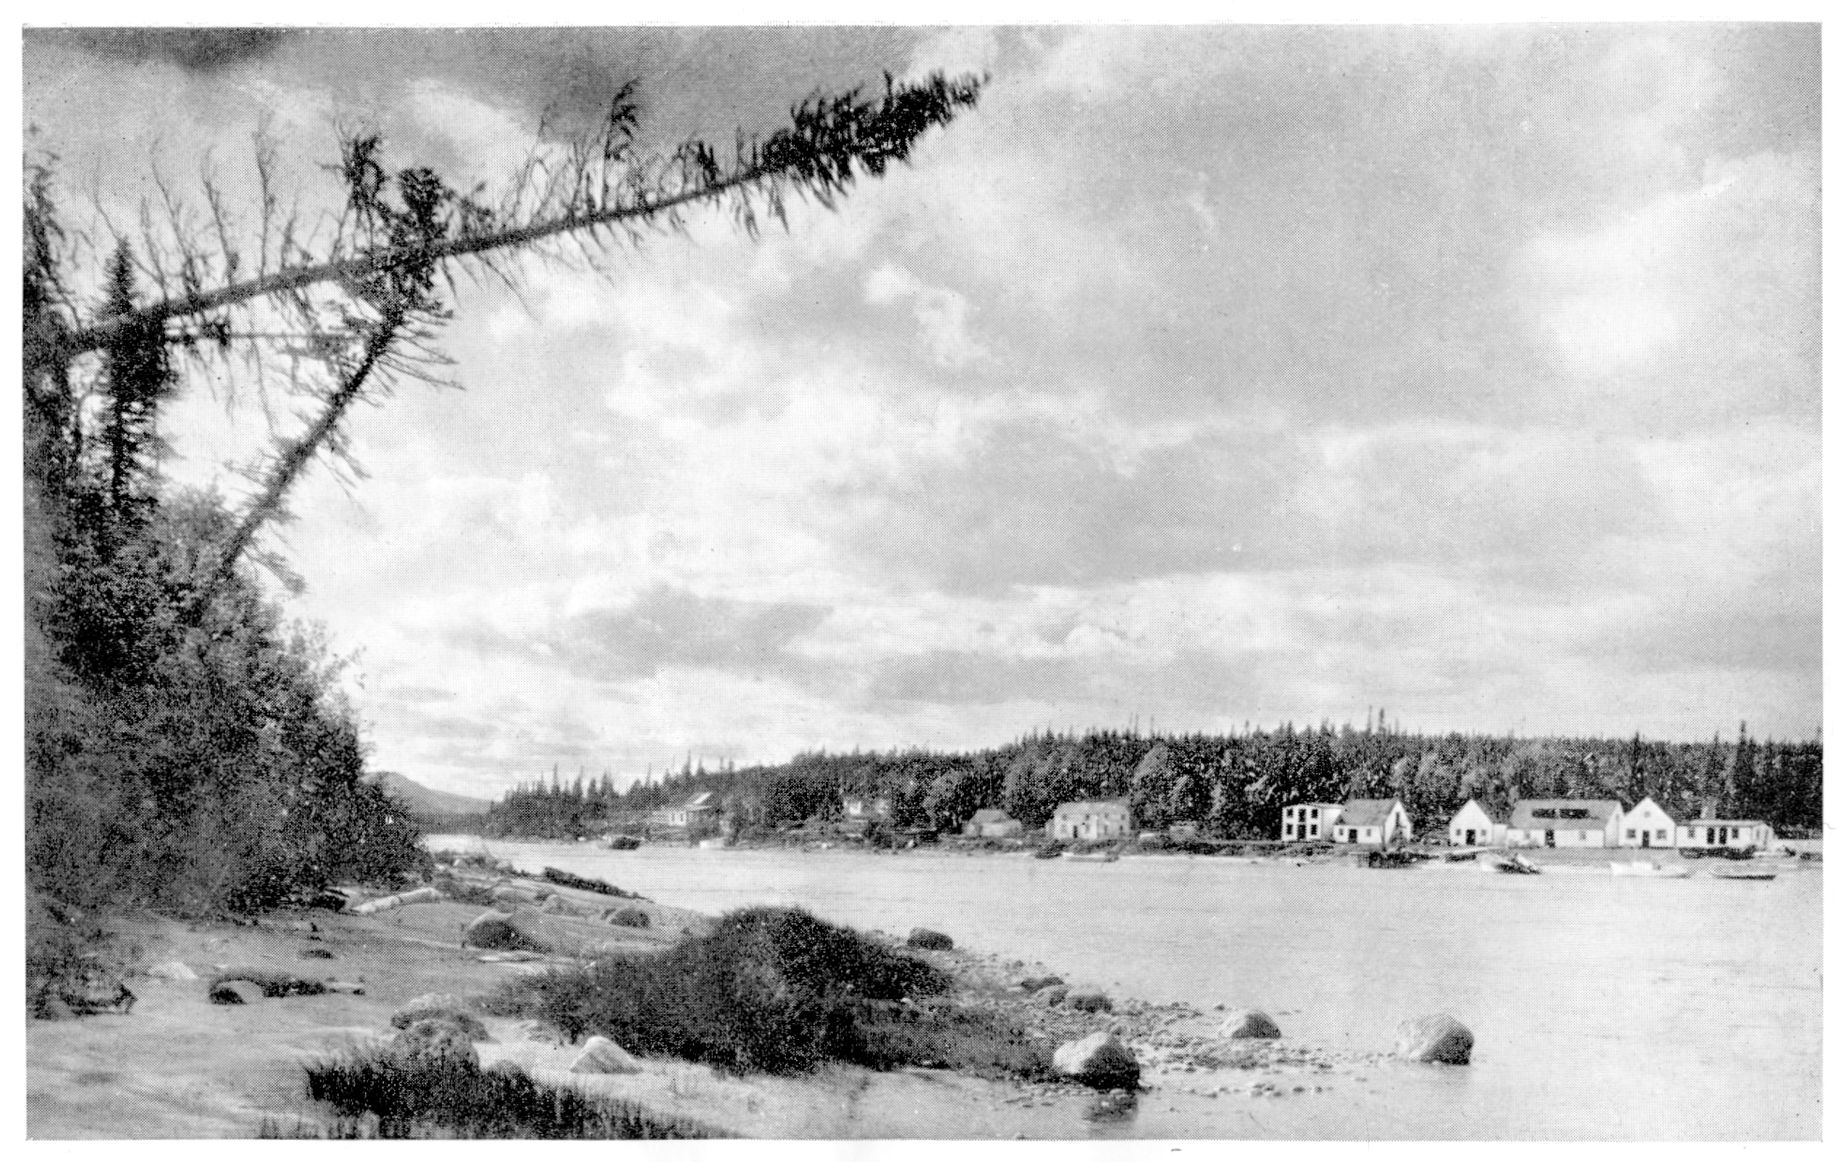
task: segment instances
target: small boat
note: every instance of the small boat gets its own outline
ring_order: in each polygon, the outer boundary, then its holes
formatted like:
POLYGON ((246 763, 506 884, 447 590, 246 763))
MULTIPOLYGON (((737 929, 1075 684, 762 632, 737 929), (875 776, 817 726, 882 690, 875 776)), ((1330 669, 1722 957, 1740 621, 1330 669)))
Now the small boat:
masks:
POLYGON ((1065 853, 1062 857, 1064 860, 1076 862, 1116 862, 1119 858, 1117 851, 1097 851, 1093 852, 1065 853))
POLYGON ((1665 867, 1656 861, 1640 861, 1638 862, 1614 862, 1610 864, 1610 872, 1613 877, 1669 878, 1676 879, 1689 877, 1692 873, 1687 869, 1673 866, 1665 867))
POLYGON ((1774 870, 1770 870, 1759 868, 1747 868, 1739 869, 1735 868, 1730 870, 1716 870, 1710 873, 1713 878, 1725 880, 1767 881, 1775 879, 1778 873, 1774 870))
POLYGON ((1366 864, 1370 868, 1393 869, 1409 868, 1420 862, 1420 857, 1415 853, 1404 851, 1373 851, 1368 853, 1366 864))
POLYGON ((641 839, 630 835, 608 835, 604 841, 604 846, 612 850, 634 850, 641 846, 641 839))
POLYGON ((1532 875, 1541 874, 1541 870, 1538 866, 1515 853, 1491 864, 1496 871, 1507 874, 1532 875))
POLYGON ((1038 849, 1034 853, 1034 858, 1044 860, 1057 858, 1062 856, 1063 852, 1061 848, 1057 846, 1050 846, 1038 849))

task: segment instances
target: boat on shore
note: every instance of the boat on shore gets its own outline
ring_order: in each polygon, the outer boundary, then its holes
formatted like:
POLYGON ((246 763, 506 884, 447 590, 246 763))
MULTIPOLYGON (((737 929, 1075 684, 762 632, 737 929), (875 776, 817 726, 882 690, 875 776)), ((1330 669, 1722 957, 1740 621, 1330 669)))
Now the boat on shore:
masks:
POLYGON ((1116 849, 1106 851, 1082 852, 1066 852, 1062 854, 1062 858, 1067 861, 1078 862, 1115 862, 1120 858, 1116 849))
POLYGON ((1518 854, 1511 854, 1491 864, 1497 872, 1507 874, 1534 875, 1541 874, 1541 869, 1536 865, 1518 854))
POLYGON ((1659 861, 1614 862, 1609 864, 1612 877, 1630 877, 1675 879, 1686 878, 1693 873, 1688 869, 1674 866, 1664 866, 1659 861))
POLYGON ((1778 873, 1774 870, 1763 868, 1734 868, 1714 870, 1711 874, 1712 878, 1727 880, 1766 881, 1775 879, 1778 873))
POLYGON ((604 837, 603 846, 612 850, 634 850, 641 846, 642 840, 637 837, 629 835, 610 835, 604 837))

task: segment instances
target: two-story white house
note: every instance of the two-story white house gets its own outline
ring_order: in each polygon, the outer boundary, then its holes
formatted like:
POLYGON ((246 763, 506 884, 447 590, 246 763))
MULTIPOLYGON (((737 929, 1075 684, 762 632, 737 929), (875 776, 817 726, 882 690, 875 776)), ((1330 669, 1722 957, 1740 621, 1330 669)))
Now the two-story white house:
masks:
POLYGON ((1281 838, 1288 841, 1328 840, 1334 823, 1344 810, 1340 804, 1317 803, 1299 803, 1283 808, 1281 838))

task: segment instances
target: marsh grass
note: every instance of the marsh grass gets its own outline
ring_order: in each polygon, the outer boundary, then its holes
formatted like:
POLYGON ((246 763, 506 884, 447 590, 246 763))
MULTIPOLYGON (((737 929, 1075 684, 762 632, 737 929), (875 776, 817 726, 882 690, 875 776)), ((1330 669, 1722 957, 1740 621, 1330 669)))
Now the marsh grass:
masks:
POLYGON ((278 1138, 481 1139, 689 1139, 721 1136, 718 1132, 687 1119, 653 1113, 633 1103, 591 1096, 572 1089, 546 1085, 517 1070, 481 1070, 475 1062, 451 1056, 398 1054, 385 1051, 355 1051, 306 1066, 309 1097, 332 1105, 338 1116, 331 1124, 297 1122, 292 1128, 266 1119, 257 1136, 278 1138))

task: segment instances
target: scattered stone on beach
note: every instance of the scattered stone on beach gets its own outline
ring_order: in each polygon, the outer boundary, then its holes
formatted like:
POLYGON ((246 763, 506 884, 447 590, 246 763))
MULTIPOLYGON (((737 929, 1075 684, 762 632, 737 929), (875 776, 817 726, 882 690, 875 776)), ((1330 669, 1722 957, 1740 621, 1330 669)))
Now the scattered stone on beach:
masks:
POLYGON ((1068 1007, 1083 1012, 1110 1012, 1114 1008, 1111 999, 1103 992, 1095 990, 1071 992, 1065 998, 1068 1007))
POLYGON ((1139 1081, 1140 1068, 1134 1056, 1114 1034, 1102 1031, 1062 1045, 1054 1052, 1053 1063, 1056 1072, 1095 1088, 1135 1090, 1139 1081))
POLYGON ((1396 1055, 1418 1062, 1437 1062, 1456 1065, 1468 1065, 1474 1040, 1471 1030, 1447 1014, 1436 1014, 1401 1023, 1398 1029, 1396 1043, 1396 1055))
POLYGON ((539 945, 514 926, 512 916, 496 911, 489 911, 478 917, 467 926, 462 942, 463 946, 467 946, 500 951, 542 951, 539 945))
POLYGON ((940 951, 947 951, 955 947, 952 938, 946 934, 922 927, 915 927, 910 932, 906 941, 907 947, 925 950, 940 951))
POLYGON ((239 986, 240 1000, 318 995, 328 991, 324 982, 296 976, 290 973, 255 967, 233 967, 220 972, 211 982, 210 994, 215 1003, 240 1003, 240 1001, 215 1000, 219 987, 228 984, 239 986), (257 996, 251 996, 241 986, 253 986, 257 991, 257 996))
POLYGON ((1051 986, 1060 985, 1065 983, 1061 977, 1054 975, 1034 976, 1025 978, 1018 983, 1025 992, 1034 993, 1051 986))
POLYGON ((308 959, 322 959, 326 960, 335 959, 335 955, 328 949, 317 947, 304 947, 299 952, 300 957, 308 959))
POLYGON ((1248 1039, 1277 1039, 1283 1035, 1274 1020, 1263 1011, 1248 1009, 1231 1010, 1219 1028, 1219 1035, 1229 1040, 1248 1039))
POLYGON ((596 1035, 589 1038, 585 1044, 582 1052, 570 1067, 572 1073, 620 1074, 638 1073, 642 1070, 639 1062, 612 1040, 603 1036, 596 1035))
POLYGON ((159 979, 186 981, 199 980, 198 974, 181 961, 173 960, 151 966, 146 971, 147 976, 159 979))

